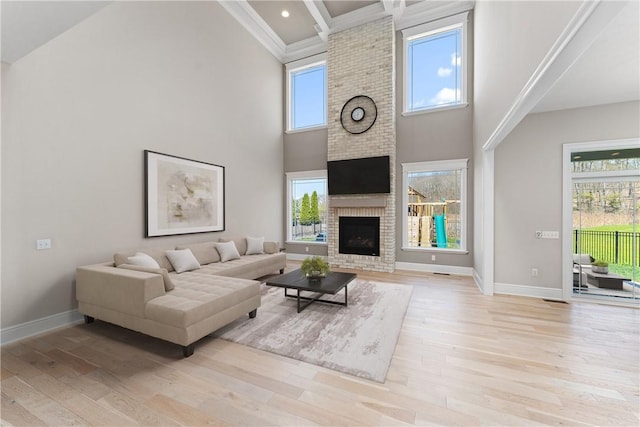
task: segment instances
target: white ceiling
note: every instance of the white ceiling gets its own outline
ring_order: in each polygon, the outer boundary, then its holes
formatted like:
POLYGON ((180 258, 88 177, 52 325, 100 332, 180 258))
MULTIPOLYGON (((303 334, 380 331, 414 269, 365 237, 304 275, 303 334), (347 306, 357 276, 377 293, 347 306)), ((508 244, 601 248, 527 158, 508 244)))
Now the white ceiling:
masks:
MULTIPOLYGON (((283 63, 326 51, 327 35, 389 15, 394 16, 397 30, 473 8, 474 0, 323 0, 226 0, 219 3, 233 16, 277 58, 283 63), (289 10, 289 18, 280 16, 283 9, 289 10)), ((535 108, 536 112, 603 104, 640 99, 640 32, 638 0, 631 0, 626 8, 611 22, 592 46, 566 73, 535 108)), ((4 62, 14 62, 109 4, 110 1, 2 1, 1 58, 4 62)))
POLYGON ((11 1, 1 0, 1 61, 12 63, 69 29, 110 3, 109 1, 11 1))
POLYGON ((640 99, 640 3, 636 0, 629 3, 607 26, 588 50, 584 53, 536 106, 532 112, 540 112, 629 101, 640 99))

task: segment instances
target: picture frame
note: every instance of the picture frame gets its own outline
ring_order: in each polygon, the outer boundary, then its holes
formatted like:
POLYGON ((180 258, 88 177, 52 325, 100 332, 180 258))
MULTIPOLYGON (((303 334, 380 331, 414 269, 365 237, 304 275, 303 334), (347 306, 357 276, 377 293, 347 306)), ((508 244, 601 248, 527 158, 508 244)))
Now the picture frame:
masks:
POLYGON ((144 149, 145 189, 145 237, 151 237, 224 231, 225 227, 225 170, 223 166, 152 151, 144 149))

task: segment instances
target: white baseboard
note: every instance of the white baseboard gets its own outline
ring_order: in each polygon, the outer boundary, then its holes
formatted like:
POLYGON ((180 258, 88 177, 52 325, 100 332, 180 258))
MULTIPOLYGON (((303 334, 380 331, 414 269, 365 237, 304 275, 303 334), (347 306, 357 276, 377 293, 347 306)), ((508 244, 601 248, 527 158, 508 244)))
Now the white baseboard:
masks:
POLYGON ((471 276, 473 275, 473 269, 470 267, 465 267, 444 265, 434 264, 427 264, 403 262, 396 262, 395 268, 401 270, 415 271, 448 274, 471 276))
POLYGON ((562 289, 521 285, 501 283, 494 283, 494 293, 537 298, 544 299, 548 299, 562 301, 563 299, 563 294, 562 289))
MULTIPOLYGON (((395 268, 399 270, 403 270, 457 275, 472 276, 479 290, 483 293, 483 281, 475 269, 471 267, 465 267, 444 265, 401 262, 396 262, 395 268)), ((563 300, 562 289, 500 283, 494 283, 494 294, 504 294, 562 301, 563 300)), ((308 256, 301 254, 287 254, 287 258, 293 260, 303 260, 308 256)))
POLYGON ((476 284, 476 285, 481 292, 484 293, 483 285, 483 281, 482 279, 474 268, 472 272, 472 274, 474 281, 476 284))
MULTIPOLYGON (((474 271, 471 267, 464 267, 443 265, 400 262, 395 262, 395 269, 413 271, 427 272, 449 274, 472 276, 474 271)), ((287 253, 287 259, 291 260, 302 261, 310 255, 292 253, 287 253)), ((321 256, 323 258, 327 257, 321 256)))
POLYGON ((0 330, 0 344, 4 345, 56 329, 74 324, 81 323, 84 317, 76 310, 71 310, 9 327, 0 330))

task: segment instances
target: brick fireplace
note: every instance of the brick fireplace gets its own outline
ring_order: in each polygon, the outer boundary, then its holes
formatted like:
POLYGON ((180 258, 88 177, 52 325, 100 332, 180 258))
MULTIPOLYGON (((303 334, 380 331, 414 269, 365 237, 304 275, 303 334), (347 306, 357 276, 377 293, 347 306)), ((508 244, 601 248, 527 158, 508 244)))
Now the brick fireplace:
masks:
POLYGON ((363 25, 329 35, 327 64, 329 121, 328 126, 328 161, 380 156, 390 156, 391 193, 387 194, 336 196, 329 196, 328 227, 328 256, 331 266, 377 271, 392 272, 395 265, 395 169, 396 147, 395 116, 395 33, 393 18, 389 16, 363 25), (340 252, 340 217, 379 217, 379 255, 366 255, 340 252), (369 130, 361 134, 352 134, 343 129, 340 122, 340 113, 345 102, 357 95, 366 95, 374 100, 377 110, 377 119, 369 130))

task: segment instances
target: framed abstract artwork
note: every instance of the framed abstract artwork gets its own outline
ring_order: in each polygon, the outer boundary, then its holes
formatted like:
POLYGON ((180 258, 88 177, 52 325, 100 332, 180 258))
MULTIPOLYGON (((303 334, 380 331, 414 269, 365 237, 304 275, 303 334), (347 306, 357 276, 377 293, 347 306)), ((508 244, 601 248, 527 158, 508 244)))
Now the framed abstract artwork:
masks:
POLYGON ((145 150, 144 155, 145 177, 145 202, 146 224, 145 237, 151 237, 219 231, 225 230, 224 209, 225 170, 223 166, 203 162, 145 150))

